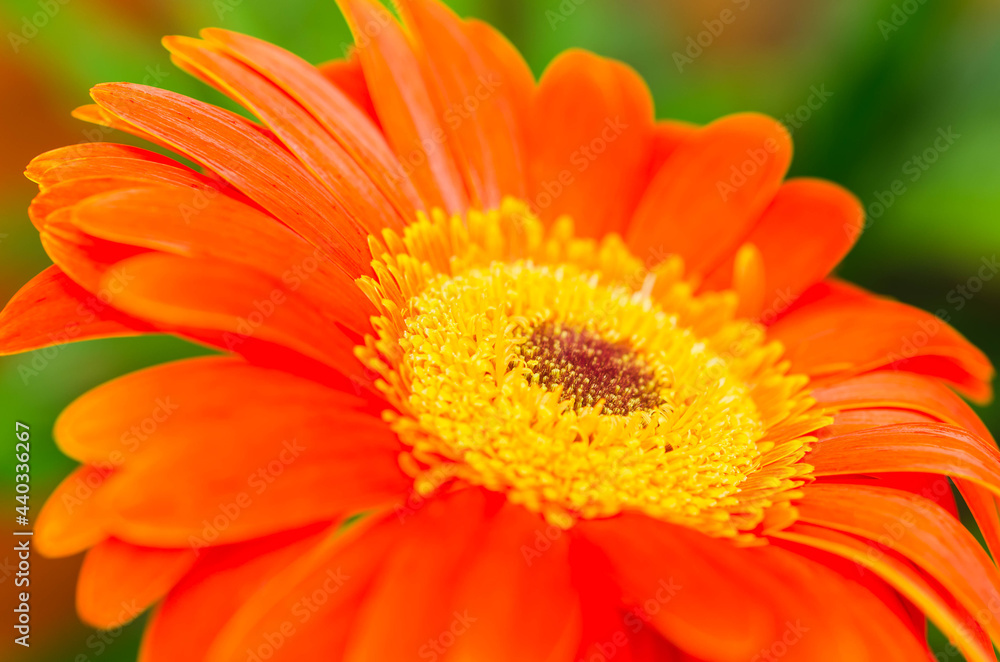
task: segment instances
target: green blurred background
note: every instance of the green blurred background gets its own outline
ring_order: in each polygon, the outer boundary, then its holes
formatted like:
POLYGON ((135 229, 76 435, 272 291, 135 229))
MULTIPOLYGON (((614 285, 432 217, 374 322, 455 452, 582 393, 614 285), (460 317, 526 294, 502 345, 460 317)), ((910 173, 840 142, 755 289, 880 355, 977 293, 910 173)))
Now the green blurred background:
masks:
MULTIPOLYGON (((734 111, 757 110, 788 120, 797 148, 791 174, 825 177, 849 187, 870 207, 867 229, 839 274, 864 286, 932 311, 946 311, 954 325, 1000 364, 1000 277, 966 297, 958 290, 1000 251, 1000 4, 993 0, 542 0, 450 0, 460 14, 481 17, 499 27, 523 53, 537 75, 560 50, 578 46, 625 61, 637 69, 652 87, 658 115, 703 123, 734 111), (932 164, 912 161, 934 144, 940 130, 959 136, 932 164), (885 193, 900 179, 907 192, 890 200, 885 193)), ((201 27, 218 26, 262 37, 318 63, 341 56, 350 36, 332 0, 0 0, 0 125, 4 129, 0 154, 0 302, 5 301, 29 278, 49 263, 25 212, 35 187, 20 175, 26 162, 41 151, 87 139, 87 126, 68 117, 71 109, 88 101, 87 88, 104 81, 144 82, 232 107, 226 100, 172 67, 158 40, 165 34, 195 34, 201 27)), ((55 355, 0 358, 0 433, 12 449, 15 419, 30 424, 32 432, 32 516, 73 463, 57 451, 50 437, 58 411, 86 389, 127 371, 202 351, 173 338, 147 338, 88 342, 59 348, 55 355)), ((81 558, 48 561, 35 556, 32 571, 33 634, 30 652, 12 645, 13 552, 6 542, 0 549, 1 659, 134 661, 142 622, 101 635, 79 623, 73 608, 74 581, 81 558)), ((13 487, 13 452, 0 453, 0 503, 9 509, 13 487)), ((978 410, 994 432, 1000 431, 1000 409, 995 405, 978 410)), ((935 633, 931 636, 941 659, 959 659, 935 633)), ((111 140, 133 142, 117 134, 111 140)))

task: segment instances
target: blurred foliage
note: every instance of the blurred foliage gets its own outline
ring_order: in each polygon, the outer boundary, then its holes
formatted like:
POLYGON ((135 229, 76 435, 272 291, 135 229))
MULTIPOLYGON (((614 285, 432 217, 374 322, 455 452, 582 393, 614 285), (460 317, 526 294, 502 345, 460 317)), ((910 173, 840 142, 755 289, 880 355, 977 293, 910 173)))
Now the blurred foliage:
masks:
MULTIPOLYGON (((646 78, 655 97, 658 115, 703 123, 735 111, 756 110, 790 120, 797 149, 792 174, 824 177, 845 184, 872 208, 868 228, 839 273, 847 279, 927 309, 947 311, 953 324, 995 359, 1000 358, 1000 279, 992 280, 960 306, 952 293, 1000 250, 1000 6, 992 0, 706 0, 697 3, 674 0, 452 0, 458 13, 480 17, 498 26, 524 54, 537 75, 559 51, 577 46, 628 62, 646 78), (959 134, 953 145, 914 180, 912 158, 932 146, 940 129, 959 134), (886 193, 898 178, 907 191, 886 205, 886 193), (826 100, 806 106, 818 89, 826 100)), ((0 0, 4 42, 0 47, 0 119, 6 129, 0 163, 0 301, 48 263, 25 211, 35 188, 19 175, 30 157, 45 150, 86 139, 85 126, 68 117, 72 107, 88 102, 87 88, 103 81, 147 82, 232 108, 230 102, 172 67, 158 40, 165 34, 196 34, 201 27, 216 26, 254 34, 318 62, 342 56, 350 36, 332 0, 50 0, 0 0), (59 8, 43 21, 35 17, 47 6, 59 8)), ((169 337, 87 342, 63 347, 48 356, 37 354, 0 359, 0 435, 18 419, 32 425, 32 515, 73 463, 58 452, 51 439, 51 427, 60 410, 81 392, 123 372, 204 351, 169 337)), ((51 561, 34 557, 32 660, 135 660, 141 623, 102 637, 78 622, 73 610, 73 585, 80 558, 51 561)), ((0 460, 0 495, 12 494, 13 459, 6 452, 0 460)), ((1000 410, 995 406, 979 410, 994 431, 1000 430, 1000 410)), ((10 577, 0 573, 3 612, 13 594, 10 577)), ((12 660, 9 636, 0 643, 0 657, 12 660)), ((934 634, 935 650, 946 645, 934 634)))

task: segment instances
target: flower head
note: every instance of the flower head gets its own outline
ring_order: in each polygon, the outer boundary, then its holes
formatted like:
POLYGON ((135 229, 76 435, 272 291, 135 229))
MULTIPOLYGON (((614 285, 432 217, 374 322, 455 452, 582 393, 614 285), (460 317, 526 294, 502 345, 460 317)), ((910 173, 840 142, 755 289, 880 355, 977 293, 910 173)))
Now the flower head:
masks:
POLYGON ((435 0, 402 0, 399 19, 373 0, 341 0, 358 45, 350 57, 317 68, 270 44, 221 29, 164 41, 177 65, 244 105, 256 121, 173 93, 128 83, 99 85, 79 117, 138 135, 199 165, 197 170, 145 149, 96 142, 57 149, 33 160, 26 172, 41 188, 29 211, 54 265, 23 287, 0 316, 0 351, 11 353, 47 346, 62 328, 78 339, 153 333, 177 334, 223 354, 161 365, 108 382, 72 403, 56 424, 56 441, 82 465, 54 493, 37 522, 37 546, 48 555, 87 552, 78 587, 78 611, 92 625, 111 627, 156 603, 143 643, 142 660, 581 660, 916 659, 926 657, 925 617, 932 619, 970 661, 995 660, 1000 576, 991 558, 959 522, 949 479, 963 495, 993 553, 1000 550, 1000 456, 989 433, 958 395, 987 399, 993 370, 983 355, 940 319, 828 277, 864 225, 860 203, 836 184, 810 179, 783 181, 792 156, 790 138, 780 123, 755 113, 729 116, 703 127, 656 119, 643 81, 626 66, 577 50, 558 57, 537 83, 515 49, 486 24, 459 19, 435 0))

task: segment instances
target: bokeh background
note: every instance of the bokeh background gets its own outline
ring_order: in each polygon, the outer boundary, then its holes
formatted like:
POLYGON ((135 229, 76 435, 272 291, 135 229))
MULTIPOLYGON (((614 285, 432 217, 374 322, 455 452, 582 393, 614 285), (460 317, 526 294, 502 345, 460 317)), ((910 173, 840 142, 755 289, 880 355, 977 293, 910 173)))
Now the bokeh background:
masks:
MULTIPOLYGON (((839 274, 864 286, 932 311, 943 311, 962 332, 1000 364, 1000 274, 976 282, 981 267, 1000 254, 1000 3, 992 0, 448 0, 460 14, 482 17, 500 28, 524 54, 537 76, 558 52, 580 46, 630 63, 650 83, 659 116, 703 123, 733 111, 756 110, 787 120, 797 148, 791 174, 825 177, 851 188, 869 208, 866 230, 839 274), (956 136, 948 149, 915 162, 935 141, 941 131, 956 136), (897 179, 906 191, 901 195, 888 194, 897 179)), ((350 35, 331 0, 0 0, 0 303, 48 263, 25 212, 35 187, 20 174, 28 160, 44 150, 88 140, 87 126, 70 118, 70 109, 88 102, 87 88, 104 81, 129 81, 156 85, 231 107, 228 101, 172 67, 158 40, 163 34, 192 34, 207 26, 225 27, 267 39, 317 63, 342 56, 350 35)), ((32 515, 73 464, 55 449, 50 432, 58 412, 80 393, 114 376, 163 361, 203 352, 172 337, 94 341, 61 347, 54 353, 0 358, 0 497, 3 540, 13 528, 13 421, 29 423, 32 433, 32 515)), ((134 661, 143 622, 100 634, 79 623, 73 608, 74 579, 81 559, 32 560, 33 629, 30 652, 12 644, 13 554, 7 542, 0 545, 0 659, 134 661)), ((978 409, 994 433, 1000 432, 1000 407, 978 409)), ((935 649, 946 650, 938 634, 932 633, 935 649)), ((133 142, 128 136, 114 135, 111 140, 133 142)))

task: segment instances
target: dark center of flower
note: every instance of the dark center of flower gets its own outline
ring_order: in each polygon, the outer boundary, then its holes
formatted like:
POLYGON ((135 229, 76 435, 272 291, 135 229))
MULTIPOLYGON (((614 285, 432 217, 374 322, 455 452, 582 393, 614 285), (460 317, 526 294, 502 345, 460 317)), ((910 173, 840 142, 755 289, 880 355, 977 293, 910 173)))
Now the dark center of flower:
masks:
POLYGON ((626 415, 638 410, 652 410, 660 404, 657 382, 652 369, 625 344, 611 342, 594 333, 553 323, 545 323, 535 328, 529 338, 518 349, 531 373, 530 380, 552 390, 562 385, 565 400, 572 399, 574 409, 594 406, 601 400, 605 401, 602 412, 615 415, 626 415))

